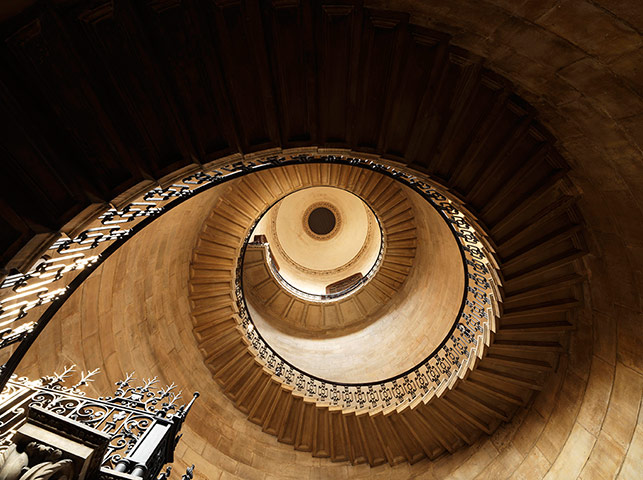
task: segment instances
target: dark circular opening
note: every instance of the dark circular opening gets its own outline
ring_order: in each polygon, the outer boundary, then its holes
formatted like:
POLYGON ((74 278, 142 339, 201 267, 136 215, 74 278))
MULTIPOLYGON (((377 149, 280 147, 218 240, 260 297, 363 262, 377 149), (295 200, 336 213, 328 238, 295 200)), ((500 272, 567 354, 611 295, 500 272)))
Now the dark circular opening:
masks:
POLYGON ((308 225, 313 232, 318 235, 327 235, 335 228, 336 220, 332 211, 324 207, 320 207, 313 210, 308 217, 308 225))

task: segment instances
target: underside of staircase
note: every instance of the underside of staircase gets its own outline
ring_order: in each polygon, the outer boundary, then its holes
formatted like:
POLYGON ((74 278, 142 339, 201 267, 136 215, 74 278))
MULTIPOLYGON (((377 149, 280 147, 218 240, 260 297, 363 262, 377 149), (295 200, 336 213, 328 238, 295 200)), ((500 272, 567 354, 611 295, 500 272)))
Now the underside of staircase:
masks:
MULTIPOLYGON (((194 332, 205 361, 214 378, 235 405, 266 432, 299 450, 336 461, 377 465, 433 459, 493 432, 499 425, 532 400, 534 393, 545 388, 547 377, 558 365, 559 355, 567 349, 567 332, 574 327, 574 312, 583 297, 580 285, 583 278, 576 261, 585 251, 573 200, 561 179, 525 197, 523 203, 495 204, 504 214, 488 208, 487 216, 498 215, 496 224, 486 226, 500 266, 504 301, 502 312, 482 358, 476 357, 464 379, 427 402, 392 411, 349 411, 322 405, 294 393, 277 379, 253 353, 241 331, 234 293, 236 264, 251 226, 266 208, 291 191, 311 185, 333 185, 349 189, 368 201, 383 221, 387 244, 394 254, 381 265, 399 277, 379 274, 363 290, 382 303, 395 294, 412 264, 412 251, 414 234, 411 214, 403 203, 394 201, 395 182, 387 177, 344 166, 315 164, 284 167, 246 176, 233 184, 205 223, 193 256, 190 284, 194 332)), ((477 194, 482 198, 499 195, 498 178, 477 194)), ((279 302, 285 315, 292 311, 295 299, 279 302)), ((325 308, 317 321, 342 310, 325 308)), ((247 265, 253 269, 265 261, 257 257, 247 265)), ((313 319, 303 314, 302 325, 313 319)), ((282 290, 269 298, 287 294, 282 290)), ((504 188, 511 188, 512 179, 504 188)))

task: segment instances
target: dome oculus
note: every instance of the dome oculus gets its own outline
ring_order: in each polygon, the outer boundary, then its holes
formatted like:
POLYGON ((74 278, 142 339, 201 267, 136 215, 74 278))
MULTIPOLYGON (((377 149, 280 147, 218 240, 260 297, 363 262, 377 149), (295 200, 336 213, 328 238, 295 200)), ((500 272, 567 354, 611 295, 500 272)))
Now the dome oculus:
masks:
POLYGON ((336 224, 336 218, 332 211, 325 207, 318 207, 311 211, 307 219, 309 228, 317 235, 326 235, 332 232, 336 224))
POLYGON ((340 232, 342 225, 342 216, 338 208, 330 202, 326 201, 312 203, 303 213, 302 219, 302 225, 305 232, 311 237, 317 240, 327 241, 333 238, 340 232))

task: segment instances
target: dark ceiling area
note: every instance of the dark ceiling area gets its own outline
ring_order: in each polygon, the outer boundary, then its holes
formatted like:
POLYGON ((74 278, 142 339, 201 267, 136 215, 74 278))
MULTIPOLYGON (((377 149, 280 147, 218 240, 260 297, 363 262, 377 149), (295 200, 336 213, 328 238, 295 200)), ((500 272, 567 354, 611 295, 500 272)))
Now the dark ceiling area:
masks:
POLYGON ((448 35, 409 24, 408 14, 363 8, 359 2, 239 1, 192 1, 70 2, 34 6, 2 24, 0 85, 1 141, 0 264, 5 264, 36 233, 55 232, 87 206, 105 204, 137 183, 158 179, 185 166, 202 164, 227 155, 268 149, 313 146, 353 149, 407 163, 451 188, 491 229, 514 206, 553 186, 566 173, 565 163, 552 145, 552 137, 538 124, 532 107, 515 95, 509 83, 483 67, 482 59, 450 44, 448 35))

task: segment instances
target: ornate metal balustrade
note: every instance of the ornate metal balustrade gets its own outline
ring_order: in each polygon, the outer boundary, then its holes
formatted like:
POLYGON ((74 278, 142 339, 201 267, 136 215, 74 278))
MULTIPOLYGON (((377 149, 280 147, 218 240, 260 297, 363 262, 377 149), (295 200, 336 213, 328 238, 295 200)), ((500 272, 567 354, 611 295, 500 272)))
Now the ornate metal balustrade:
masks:
POLYGON ((389 175, 415 190, 438 211, 449 226, 460 248, 465 276, 465 285, 461 308, 449 334, 438 348, 412 369, 394 377, 377 382, 355 384, 334 382, 311 375, 293 365, 280 356, 263 338, 253 322, 248 310, 243 289, 243 261, 245 250, 250 240, 254 225, 249 229, 238 263, 236 273, 236 301, 243 330, 252 350, 273 375, 296 393, 313 400, 319 405, 325 405, 347 409, 398 409, 440 394, 466 373, 467 369, 473 366, 475 355, 482 356, 482 345, 489 342, 490 332, 495 331, 495 321, 498 314, 497 302, 499 297, 493 260, 474 224, 455 202, 439 191, 426 180, 401 169, 393 168, 370 160, 348 159, 349 163, 355 165, 365 164, 372 169, 389 175))
MULTIPOLYGON (((101 480, 124 478, 117 473, 126 473, 132 477, 147 480, 156 479, 164 465, 172 461, 174 449, 180 437, 179 430, 199 393, 195 393, 187 405, 178 405, 182 395, 175 385, 159 387, 157 377, 135 384, 133 374, 128 374, 125 379, 116 383, 117 388, 112 397, 87 398, 83 389, 99 371, 83 372, 79 381, 72 385, 66 385, 66 381, 74 371, 72 366, 59 374, 34 381, 13 375, 0 395, 0 455, 4 456, 14 443, 18 431, 27 419, 27 412, 34 408, 81 423, 105 435, 109 439, 99 466, 101 480)), ((168 478, 168 469, 160 478, 168 478)))
MULTIPOLYGON (((334 163, 364 168, 390 176, 418 192, 438 210, 448 223, 460 244, 467 281, 461 312, 447 341, 418 368, 388 382, 362 386, 339 386, 308 376, 285 363, 265 344, 247 318, 243 320, 246 333, 257 353, 284 382, 324 403, 360 407, 370 405, 395 406, 444 388, 460 373, 477 351, 477 347, 493 327, 498 293, 495 288, 493 259, 486 249, 481 235, 455 202, 422 178, 405 169, 388 165, 383 161, 333 155, 318 156, 302 154, 289 157, 277 156, 239 161, 220 165, 207 172, 197 172, 165 188, 154 188, 123 208, 110 208, 88 224, 86 229, 73 238, 61 237, 52 244, 29 272, 8 275, 0 285, 0 349, 17 343, 15 350, 0 372, 0 387, 4 387, 31 344, 67 299, 97 267, 130 238, 155 219, 194 195, 225 182, 253 172, 287 165, 309 163, 334 163)), ((237 293, 242 314, 244 310, 240 288, 237 293)))

